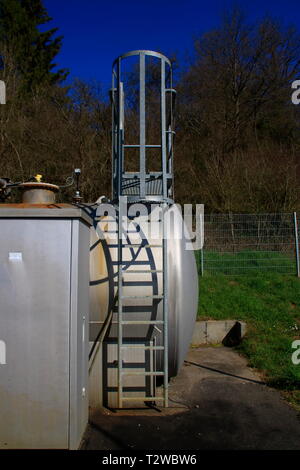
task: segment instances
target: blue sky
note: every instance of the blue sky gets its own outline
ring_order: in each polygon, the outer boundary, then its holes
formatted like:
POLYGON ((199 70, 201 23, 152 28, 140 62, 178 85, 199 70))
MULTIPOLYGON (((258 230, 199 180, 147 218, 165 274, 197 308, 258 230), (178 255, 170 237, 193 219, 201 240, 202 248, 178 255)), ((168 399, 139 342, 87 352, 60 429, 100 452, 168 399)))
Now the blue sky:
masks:
MULTIPOLYGON (((181 61, 186 60, 186 55, 192 51, 194 37, 218 25, 221 15, 233 4, 238 4, 229 0, 212 0, 208 1, 194 0, 175 0, 171 1, 159 0, 44 0, 44 4, 53 20, 49 25, 59 27, 59 34, 64 36, 62 49, 56 60, 59 66, 70 70, 70 75, 68 81, 76 77, 86 80, 97 80, 106 85, 110 82, 112 61, 119 55, 132 49, 146 49, 159 50, 167 55, 176 53, 181 61)), ((249 2, 240 2, 250 21, 254 22, 266 14, 271 14, 287 24, 297 24, 300 30, 300 0, 253 0, 249 2)))

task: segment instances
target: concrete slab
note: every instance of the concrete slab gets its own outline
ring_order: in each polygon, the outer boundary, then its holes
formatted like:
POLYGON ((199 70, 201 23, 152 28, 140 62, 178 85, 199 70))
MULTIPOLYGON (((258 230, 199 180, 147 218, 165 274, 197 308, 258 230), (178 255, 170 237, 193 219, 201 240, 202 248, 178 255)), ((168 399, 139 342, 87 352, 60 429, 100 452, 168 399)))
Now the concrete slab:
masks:
POLYGON ((85 437, 84 449, 126 450, 135 449, 151 450, 226 449, 300 449, 300 421, 296 411, 282 399, 280 393, 267 387, 256 373, 247 366, 247 361, 231 348, 219 347, 205 347, 190 350, 187 359, 178 376, 170 381, 170 410, 133 410, 113 413, 106 410, 91 417, 91 423, 85 437))
MULTIPOLYGON (((226 335, 226 322, 212 321, 207 321, 207 343, 210 344, 214 344, 221 343, 223 339, 226 335)), ((231 329, 233 327, 234 323, 231 325, 231 329)))
POLYGON ((195 324, 192 340, 191 345, 196 345, 207 344, 207 321, 197 321, 195 324))
MULTIPOLYGON (((236 320, 226 320, 222 321, 209 320, 205 321, 196 321, 191 345, 215 344, 221 344, 224 339, 236 324, 237 322, 236 320)), ((246 333, 246 323, 238 321, 241 329, 241 339, 246 333)))

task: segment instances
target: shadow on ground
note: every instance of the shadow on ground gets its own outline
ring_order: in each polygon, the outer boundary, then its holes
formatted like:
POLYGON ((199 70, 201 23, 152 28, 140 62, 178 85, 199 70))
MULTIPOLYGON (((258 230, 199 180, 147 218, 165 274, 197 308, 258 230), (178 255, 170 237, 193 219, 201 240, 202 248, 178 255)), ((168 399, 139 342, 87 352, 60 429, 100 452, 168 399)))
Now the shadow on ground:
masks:
POLYGON ((246 360, 232 349, 223 347, 191 349, 186 361, 177 377, 171 380, 170 389, 170 407, 166 410, 124 410, 113 413, 107 410, 92 414, 90 423, 84 441, 83 448, 89 450, 145 450, 232 449, 300 449, 300 420, 297 412, 284 401, 278 392, 267 387, 253 371, 247 367, 246 360))

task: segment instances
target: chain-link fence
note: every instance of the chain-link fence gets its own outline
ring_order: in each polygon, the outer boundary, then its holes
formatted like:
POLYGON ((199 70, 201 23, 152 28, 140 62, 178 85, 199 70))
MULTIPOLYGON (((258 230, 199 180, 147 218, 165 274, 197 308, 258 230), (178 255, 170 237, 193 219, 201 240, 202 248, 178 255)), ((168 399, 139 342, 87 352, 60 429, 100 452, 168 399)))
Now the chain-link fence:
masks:
POLYGON ((253 274, 257 271, 262 272, 274 272, 299 275, 299 250, 297 220, 297 213, 278 213, 276 214, 205 214, 204 219, 204 247, 198 254, 199 270, 202 275, 221 274, 232 275, 253 274))

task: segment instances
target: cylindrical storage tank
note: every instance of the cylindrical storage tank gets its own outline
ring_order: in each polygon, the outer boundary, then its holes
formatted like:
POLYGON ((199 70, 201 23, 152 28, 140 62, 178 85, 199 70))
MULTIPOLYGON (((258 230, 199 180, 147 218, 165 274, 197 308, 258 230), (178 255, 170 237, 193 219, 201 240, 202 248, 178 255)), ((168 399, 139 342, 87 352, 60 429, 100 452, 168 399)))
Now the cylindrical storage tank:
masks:
MULTIPOLYGON (((161 224, 159 216, 153 224, 152 214, 159 209, 160 205, 152 205, 147 214, 132 218, 126 234, 123 239, 122 266, 124 273, 124 282, 123 293, 124 297, 137 296, 141 299, 127 299, 123 301, 123 320, 163 320, 163 303, 161 299, 149 299, 150 296, 159 296, 163 294, 162 259, 162 251, 161 224), (139 271, 150 271, 145 273, 139 271)), ((198 297, 198 277, 194 253, 192 249, 186 249, 186 227, 180 211, 175 204, 168 208, 165 222, 167 229, 168 290, 168 358, 169 378, 176 375, 184 360, 191 340, 197 313, 198 297)), ((114 307, 115 312, 105 336, 105 341, 113 343, 117 336, 117 308, 113 301, 117 292, 118 270, 118 252, 117 225, 113 216, 103 216, 95 225, 91 238, 91 320, 90 337, 91 343, 98 339, 103 325, 114 307)), ((154 341, 155 346, 162 344, 162 330, 155 325, 123 325, 123 343, 154 341)), ((156 355, 156 371, 163 370, 163 354, 160 350, 156 355)))

